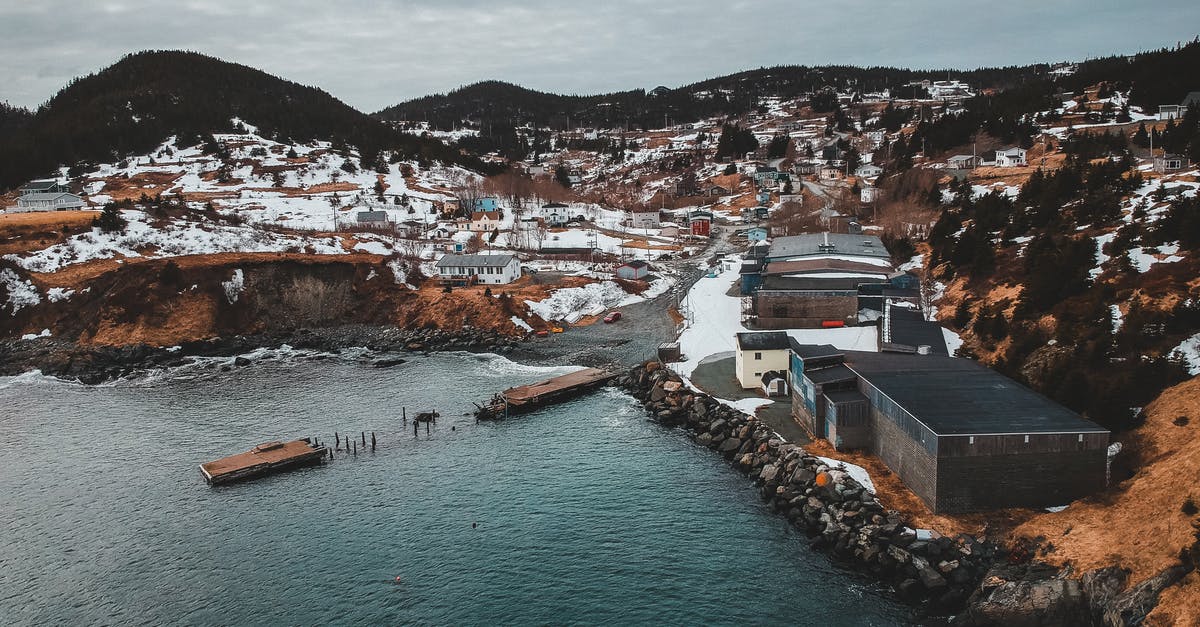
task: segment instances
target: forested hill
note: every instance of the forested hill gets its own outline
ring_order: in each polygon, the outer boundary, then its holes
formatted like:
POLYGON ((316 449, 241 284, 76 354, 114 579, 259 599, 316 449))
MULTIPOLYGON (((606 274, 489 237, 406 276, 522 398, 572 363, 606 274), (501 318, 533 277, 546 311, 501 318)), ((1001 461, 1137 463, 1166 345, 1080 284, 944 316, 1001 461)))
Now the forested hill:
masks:
POLYGON ((402 134, 320 90, 279 78, 252 68, 195 53, 176 51, 148 51, 129 55, 100 72, 73 81, 31 115, 20 109, 0 109, 0 190, 11 188, 33 178, 49 175, 55 168, 79 163, 114 161, 124 155, 147 152, 174 134, 184 144, 210 133, 233 130, 233 117, 258 127, 261 134, 282 141, 305 142, 318 139, 357 147, 366 154, 389 149, 410 156, 479 168, 481 164, 434 139, 402 134))
MULTIPOLYGON (((783 66, 756 69, 711 79, 673 89, 638 90, 587 96, 570 96, 540 92, 499 81, 481 82, 446 93, 419 98, 381 110, 373 115, 381 120, 426 122, 436 130, 454 130, 467 122, 496 136, 510 128, 525 125, 562 128, 569 122, 571 126, 611 128, 627 125, 640 128, 661 128, 664 119, 683 123, 719 115, 742 115, 761 107, 764 97, 796 98, 829 89, 842 93, 872 93, 888 89, 896 99, 922 96, 906 84, 914 81, 954 79, 967 82, 977 90, 1017 91, 1017 96, 1000 105, 1023 108, 1025 113, 1043 109, 1044 96, 1059 91, 1078 91, 1103 80, 1132 90, 1132 103, 1150 108, 1160 103, 1176 103, 1193 88, 1194 69, 1200 61, 1200 46, 1193 42, 1183 47, 1093 59, 1076 63, 1073 73, 1055 73, 1050 64, 960 70, 914 70, 886 67, 822 66, 783 66)), ((991 100, 979 99, 984 106, 991 100)))

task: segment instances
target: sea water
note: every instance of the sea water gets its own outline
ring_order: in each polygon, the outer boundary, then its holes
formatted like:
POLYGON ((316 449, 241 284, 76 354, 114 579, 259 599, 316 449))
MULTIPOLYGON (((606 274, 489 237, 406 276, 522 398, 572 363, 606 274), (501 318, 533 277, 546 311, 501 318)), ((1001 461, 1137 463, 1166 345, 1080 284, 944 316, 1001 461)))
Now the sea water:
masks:
POLYGON ((441 353, 382 370, 352 356, 325 359, 285 350, 257 352, 252 365, 222 373, 219 360, 92 388, 31 375, 0 380, 0 622, 7 624, 346 624, 485 625, 504 624, 734 624, 889 625, 910 621, 910 613, 860 577, 808 549, 806 539, 760 502, 748 479, 680 433, 654 424, 631 397, 610 388, 568 403, 497 423, 475 424, 471 404, 511 385, 539 380, 572 369, 527 367, 493 356, 441 353), (197 464, 246 450, 263 441, 311 436, 333 443, 335 431, 358 440, 357 457, 341 452, 328 464, 216 488, 204 484, 197 464), (442 414, 429 433, 402 423, 402 407, 408 414, 434 408, 442 414))

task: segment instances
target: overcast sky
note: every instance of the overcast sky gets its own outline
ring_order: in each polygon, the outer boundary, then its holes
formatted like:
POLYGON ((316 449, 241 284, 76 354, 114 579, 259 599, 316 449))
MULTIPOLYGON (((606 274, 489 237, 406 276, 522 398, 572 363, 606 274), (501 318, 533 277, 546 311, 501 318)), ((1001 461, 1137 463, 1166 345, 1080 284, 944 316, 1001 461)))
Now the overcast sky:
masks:
POLYGON ((523 0, 324 0, 154 1, 144 0, 0 0, 0 100, 31 108, 43 103, 74 77, 97 71, 129 52, 146 49, 190 49, 248 65, 301 83, 318 86, 356 107, 369 112, 412 98, 488 79, 506 80, 539 90, 566 93, 593 93, 662 85, 673 87, 744 69, 785 64, 889 65, 922 68, 964 68, 1076 59, 1170 46, 1200 33, 1200 1, 1160 0, 1153 3, 1105 0, 865 0, 854 2, 707 0, 523 0))

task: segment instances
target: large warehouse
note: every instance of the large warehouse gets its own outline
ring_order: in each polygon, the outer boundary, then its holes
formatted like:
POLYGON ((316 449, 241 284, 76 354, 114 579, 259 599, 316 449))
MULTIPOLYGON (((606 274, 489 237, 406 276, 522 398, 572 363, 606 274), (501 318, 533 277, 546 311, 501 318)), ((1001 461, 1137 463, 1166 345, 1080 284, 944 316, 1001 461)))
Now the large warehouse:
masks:
POLYGON ((1045 507, 1062 505, 1106 487, 1109 431, 1047 398, 971 360, 935 354, 840 351, 831 346, 800 345, 793 339, 789 366, 793 417, 815 437, 826 438, 839 450, 864 449, 878 456, 935 512, 955 513, 1006 507, 1045 507))

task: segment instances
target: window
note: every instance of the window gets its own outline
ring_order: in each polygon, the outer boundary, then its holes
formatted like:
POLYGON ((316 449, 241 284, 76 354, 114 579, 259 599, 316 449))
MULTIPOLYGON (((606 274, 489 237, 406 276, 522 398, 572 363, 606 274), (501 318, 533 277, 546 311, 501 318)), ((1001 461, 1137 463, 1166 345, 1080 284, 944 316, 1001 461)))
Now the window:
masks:
POLYGON ((975 443, 975 437, 973 436, 969 436, 969 444, 972 445, 975 443))
POLYGON ((760 352, 755 352, 754 355, 754 359, 757 360, 761 360, 762 358, 762 353, 760 352))
POLYGON ((753 376, 756 377, 761 377, 763 373, 759 372, 755 372, 753 376))
POLYGON ((1030 441, 1030 437, 1029 435, 1025 435, 1024 438, 1024 443, 1028 444, 1030 441))

